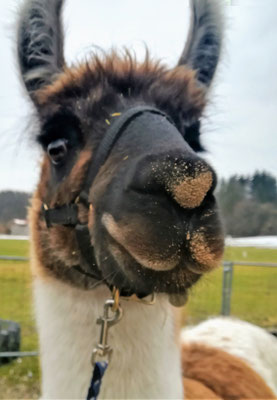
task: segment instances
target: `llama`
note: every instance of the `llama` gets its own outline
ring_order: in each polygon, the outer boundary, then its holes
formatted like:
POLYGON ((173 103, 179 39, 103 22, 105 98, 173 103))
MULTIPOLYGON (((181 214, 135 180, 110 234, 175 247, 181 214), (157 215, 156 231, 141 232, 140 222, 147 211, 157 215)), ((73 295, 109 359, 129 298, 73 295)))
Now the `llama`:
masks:
MULTIPOLYGON (((247 322, 231 318, 218 317, 209 319, 194 327, 187 328, 182 331, 182 342, 185 348, 185 352, 196 344, 196 348, 203 346, 212 350, 218 349, 220 355, 222 350, 229 355, 237 357, 245 362, 250 367, 256 371, 259 376, 265 381, 275 395, 277 395, 277 342, 275 337, 264 330, 247 322)), ((215 389, 224 398, 234 398, 241 397, 248 398, 247 391, 247 383, 243 378, 242 383, 243 388, 239 388, 234 378, 234 371, 230 371, 230 383, 234 380, 233 385, 230 385, 230 390, 227 396, 227 382, 222 379, 223 371, 219 374, 216 370, 216 380, 213 376, 213 372, 210 373, 209 379, 209 387, 215 389), (243 389, 245 391, 243 396, 243 389)), ((200 377, 201 371, 201 367, 197 366, 198 370, 196 371, 193 365, 194 372, 193 373, 194 379, 199 378, 203 383, 207 382, 207 377, 200 377)), ((251 397, 258 398, 266 398, 266 392, 264 391, 251 397)), ((252 376, 253 380, 259 378, 252 376)), ((249 383, 253 387, 253 381, 249 383)), ((189 374, 193 374, 190 369, 189 374)), ((217 353, 217 350, 212 355, 217 353)))
MULTIPOLYGON (((30 213, 32 240, 31 254, 36 314, 39 335, 42 373, 42 396, 46 399, 85 398, 91 377, 91 354, 98 342, 99 328, 95 321, 103 323, 103 305, 113 320, 118 319, 124 311, 121 321, 109 329, 109 346, 103 354, 96 346, 96 356, 107 356, 113 348, 113 357, 105 374, 100 393, 101 398, 153 398, 179 399, 184 397, 181 354, 175 306, 184 304, 190 287, 204 274, 219 265, 223 251, 223 235, 215 198, 216 175, 211 166, 198 154, 203 150, 200 140, 200 124, 220 55, 222 39, 222 19, 219 0, 195 0, 191 2, 192 20, 187 43, 176 67, 171 69, 151 60, 149 54, 141 64, 127 51, 121 55, 115 53, 96 55, 83 65, 67 66, 63 56, 62 0, 24 0, 20 12, 17 36, 17 51, 20 71, 24 85, 34 106, 37 124, 36 139, 43 151, 40 181, 33 197, 30 213), (143 304, 154 292, 157 297, 154 305, 143 304), (113 287, 113 299, 109 301, 113 287)), ((223 365, 241 364, 239 379, 250 379, 255 387, 243 396, 273 398, 272 392, 251 368, 231 354, 223 365)), ((185 390, 189 397, 219 398, 216 391, 195 380, 188 364, 185 368, 185 390)), ((188 361, 192 359, 190 349, 185 345, 182 351, 188 361)), ((217 361, 223 355, 217 350, 217 361)))

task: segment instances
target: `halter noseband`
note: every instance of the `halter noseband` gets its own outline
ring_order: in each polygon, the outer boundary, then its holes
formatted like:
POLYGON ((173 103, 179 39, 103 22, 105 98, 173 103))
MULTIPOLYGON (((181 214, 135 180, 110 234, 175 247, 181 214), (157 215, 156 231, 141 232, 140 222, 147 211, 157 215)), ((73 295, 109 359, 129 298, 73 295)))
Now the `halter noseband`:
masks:
MULTIPOLYGON (((163 116, 172 124, 172 120, 163 112, 153 107, 145 106, 136 106, 119 115, 112 123, 107 130, 105 135, 99 145, 95 155, 90 164, 81 190, 74 202, 59 207, 55 207, 50 209, 44 204, 42 208, 42 212, 48 229, 55 225, 73 227, 75 231, 77 241, 79 248, 82 261, 82 266, 78 265, 73 267, 76 271, 99 281, 104 281, 100 270, 97 265, 94 254, 94 250, 90 238, 89 230, 87 224, 81 224, 78 218, 78 204, 81 203, 89 210, 92 205, 89 201, 88 197, 90 188, 100 169, 107 159, 116 142, 128 127, 130 123, 145 113, 149 113, 163 116), (86 270, 82 267, 85 266, 86 270)), ((133 294, 128 292, 127 295, 133 294)))

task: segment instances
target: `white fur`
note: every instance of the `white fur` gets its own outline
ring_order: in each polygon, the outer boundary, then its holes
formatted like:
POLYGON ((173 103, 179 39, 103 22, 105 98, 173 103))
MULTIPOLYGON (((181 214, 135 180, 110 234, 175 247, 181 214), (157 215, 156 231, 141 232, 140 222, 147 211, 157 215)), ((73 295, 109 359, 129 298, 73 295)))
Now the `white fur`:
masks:
POLYGON ((182 332, 182 341, 187 343, 194 342, 200 342, 226 351, 231 354, 239 357, 243 360, 259 374, 273 391, 277 396, 277 339, 261 328, 241 320, 229 318, 220 317, 208 320, 194 327, 185 328, 182 332))
MULTIPOLYGON (((85 399, 92 374, 90 359, 92 351, 99 338, 99 326, 95 324, 97 317, 103 313, 103 304, 109 295, 109 291, 103 287, 92 291, 84 291, 70 287, 55 280, 43 281, 37 279, 35 283, 35 298, 38 327, 40 339, 40 352, 42 368, 42 395, 44 399, 85 399)), ((160 295, 155 306, 149 306, 132 302, 122 302, 124 313, 122 321, 110 329, 109 342, 114 349, 112 361, 104 377, 99 399, 107 399, 123 398, 128 399, 136 398, 150 399, 183 399, 183 390, 180 360, 180 351, 174 337, 173 317, 166 297, 160 295)))

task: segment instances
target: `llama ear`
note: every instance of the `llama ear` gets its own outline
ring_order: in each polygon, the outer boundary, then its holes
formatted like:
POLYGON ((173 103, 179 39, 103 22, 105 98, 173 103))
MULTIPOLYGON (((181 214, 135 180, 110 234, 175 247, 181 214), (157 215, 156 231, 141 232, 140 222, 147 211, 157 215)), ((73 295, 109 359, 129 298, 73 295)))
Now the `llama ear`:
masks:
POLYGON ((20 70, 23 81, 32 99, 35 91, 52 82, 57 74, 62 70, 64 65, 63 44, 63 33, 62 24, 60 18, 63 2, 63 0, 24 0, 19 15, 19 20, 17 32, 17 51, 20 70))
POLYGON ((178 65, 187 65, 191 68, 196 71, 197 80, 202 84, 208 88, 212 81, 219 59, 222 45, 223 27, 223 5, 221 4, 222 0, 190 0, 191 18, 189 34, 185 48, 179 60, 178 65))

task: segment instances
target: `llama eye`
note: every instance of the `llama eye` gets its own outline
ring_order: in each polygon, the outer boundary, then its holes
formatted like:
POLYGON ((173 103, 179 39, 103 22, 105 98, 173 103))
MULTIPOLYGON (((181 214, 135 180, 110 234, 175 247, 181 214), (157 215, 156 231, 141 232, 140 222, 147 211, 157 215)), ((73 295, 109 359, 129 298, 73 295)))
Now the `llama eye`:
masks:
POLYGON ((67 143, 69 142, 65 139, 59 139, 50 143, 47 147, 47 152, 53 164, 56 165, 60 164, 65 158, 67 154, 68 150, 67 143))

